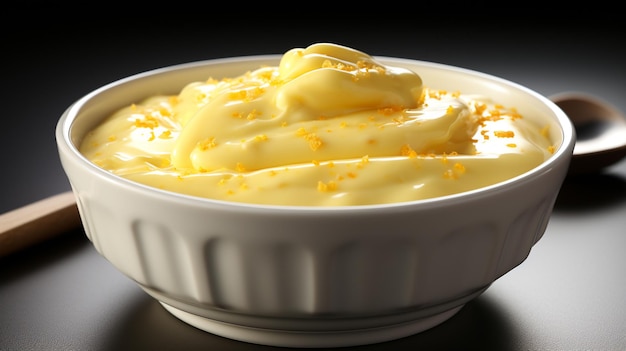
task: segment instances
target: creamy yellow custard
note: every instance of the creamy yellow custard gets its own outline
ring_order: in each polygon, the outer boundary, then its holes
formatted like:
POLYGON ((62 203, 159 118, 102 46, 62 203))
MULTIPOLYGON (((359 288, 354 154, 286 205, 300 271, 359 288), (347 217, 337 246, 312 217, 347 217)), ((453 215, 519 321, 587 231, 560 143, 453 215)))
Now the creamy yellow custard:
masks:
POLYGON ((479 188, 509 179, 536 167, 550 156, 554 148, 548 136, 547 127, 536 125, 519 114, 514 108, 501 106, 487 98, 428 88, 417 73, 404 68, 387 66, 363 52, 335 44, 322 43, 290 50, 283 55, 278 66, 261 67, 237 77, 191 82, 176 96, 155 96, 119 110, 86 136, 79 150, 95 164, 117 175, 160 189, 219 200, 261 204, 311 206, 341 206, 391 203, 439 197, 479 188))

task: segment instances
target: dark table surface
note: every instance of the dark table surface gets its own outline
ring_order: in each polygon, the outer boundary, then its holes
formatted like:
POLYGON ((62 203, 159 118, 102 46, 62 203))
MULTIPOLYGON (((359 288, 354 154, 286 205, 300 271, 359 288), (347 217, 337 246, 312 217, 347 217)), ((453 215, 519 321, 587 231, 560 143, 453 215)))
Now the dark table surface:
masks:
MULTIPOLYGON (((327 24, 272 20, 273 26, 247 26, 243 31, 200 23, 175 25, 162 19, 140 21, 130 18, 107 22, 36 23, 32 36, 23 33, 2 37, 6 62, 2 80, 2 170, 0 174, 0 214, 70 188, 59 162, 53 130, 62 112, 75 100, 102 85, 135 73, 174 64, 214 58, 258 54, 280 54, 289 49, 324 41, 347 45, 374 55, 402 57, 462 66, 512 80, 548 96, 565 90, 593 93, 626 112, 626 56, 621 25, 583 20, 558 25, 533 21, 457 21, 407 22, 392 26, 363 18, 360 27, 341 25, 342 21, 327 20, 327 24)), ((353 348, 360 350, 468 349, 485 350, 626 350, 626 164, 626 160, 599 173, 566 179, 547 230, 526 261, 494 283, 484 294, 467 304, 455 317, 432 329, 397 341, 353 348)), ((276 348, 243 343, 215 336, 182 323, 96 253, 80 228, 0 259, 0 350, 121 350, 157 349, 268 350, 276 348)))

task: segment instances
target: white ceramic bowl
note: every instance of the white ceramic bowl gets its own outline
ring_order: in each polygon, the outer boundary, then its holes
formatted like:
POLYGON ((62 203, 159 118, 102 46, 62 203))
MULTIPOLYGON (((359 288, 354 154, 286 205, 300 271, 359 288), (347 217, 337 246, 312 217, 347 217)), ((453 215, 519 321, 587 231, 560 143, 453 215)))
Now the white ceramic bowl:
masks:
POLYGON ((113 111, 154 94, 177 93, 186 83, 211 77, 232 77, 265 64, 277 65, 280 56, 270 55, 214 60, 180 65, 143 73, 106 85, 75 102, 62 116, 55 131, 61 160, 75 194, 87 235, 99 253, 149 293, 176 317, 200 329, 229 338, 267 345, 298 347, 326 347, 349 346, 387 341, 417 333, 446 321, 500 277, 524 261, 535 243, 543 236, 574 148, 574 130, 566 115, 547 98, 514 83, 477 72, 439 64, 396 58, 376 57, 385 63, 414 69, 433 88, 488 95, 505 105, 516 106, 523 115, 550 123, 553 136, 559 146, 551 158, 533 170, 504 182, 466 193, 415 202, 349 207, 298 207, 253 205, 209 200, 163 191, 122 179, 91 164, 76 148, 87 132, 113 111))

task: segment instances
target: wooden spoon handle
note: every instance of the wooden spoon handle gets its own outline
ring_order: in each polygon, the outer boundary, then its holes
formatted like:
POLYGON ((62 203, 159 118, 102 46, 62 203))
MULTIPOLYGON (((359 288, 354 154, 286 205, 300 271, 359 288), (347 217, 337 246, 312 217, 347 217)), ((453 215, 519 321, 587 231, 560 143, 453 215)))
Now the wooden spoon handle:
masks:
POLYGON ((0 257, 4 256, 29 246, 76 228, 80 226, 81 222, 77 208, 74 195, 71 190, 36 202, 0 215, 0 257))

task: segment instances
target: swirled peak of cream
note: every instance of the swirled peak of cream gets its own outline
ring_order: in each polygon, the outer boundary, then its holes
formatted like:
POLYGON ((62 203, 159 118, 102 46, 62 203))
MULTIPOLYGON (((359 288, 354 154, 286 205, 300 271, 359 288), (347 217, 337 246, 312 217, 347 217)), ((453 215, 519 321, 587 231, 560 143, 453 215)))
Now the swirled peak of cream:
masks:
POLYGON ((505 107, 485 97, 440 90, 424 85, 418 73, 402 68, 385 65, 363 52, 334 44, 323 43, 286 51, 278 66, 259 67, 239 76, 191 82, 175 96, 153 96, 118 111, 86 136, 79 150, 100 167, 131 180, 165 190, 226 201, 280 205, 327 206, 363 205, 399 202, 444 196, 474 189, 500 182, 532 169, 548 158, 554 148, 546 128, 526 119, 512 107, 505 107))
POLYGON ((236 78, 214 82, 190 84, 179 96, 181 103, 174 107, 174 114, 181 116, 180 121, 184 128, 179 135, 172 157, 173 165, 178 168, 191 168, 204 171, 243 168, 249 171, 290 164, 308 162, 314 159, 325 160, 361 157, 364 153, 358 145, 350 145, 350 140, 331 140, 322 136, 323 131, 334 130, 341 134, 341 128, 350 125, 354 128, 361 116, 354 116, 358 113, 378 114, 379 110, 390 109, 398 111, 417 107, 422 93, 422 80, 417 74, 407 69, 384 66, 362 52, 338 45, 322 43, 312 45, 304 49, 292 49, 284 54, 278 67, 264 67, 236 78))

